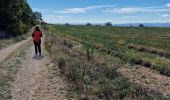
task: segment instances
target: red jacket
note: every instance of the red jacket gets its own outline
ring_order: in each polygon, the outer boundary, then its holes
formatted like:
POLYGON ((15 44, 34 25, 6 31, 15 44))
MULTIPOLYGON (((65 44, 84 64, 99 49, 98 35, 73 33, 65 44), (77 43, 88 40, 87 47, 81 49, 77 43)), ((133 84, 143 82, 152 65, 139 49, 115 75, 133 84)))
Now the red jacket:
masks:
POLYGON ((41 42, 42 32, 40 31, 34 31, 32 34, 32 36, 34 40, 33 41, 37 43, 40 43, 41 42))

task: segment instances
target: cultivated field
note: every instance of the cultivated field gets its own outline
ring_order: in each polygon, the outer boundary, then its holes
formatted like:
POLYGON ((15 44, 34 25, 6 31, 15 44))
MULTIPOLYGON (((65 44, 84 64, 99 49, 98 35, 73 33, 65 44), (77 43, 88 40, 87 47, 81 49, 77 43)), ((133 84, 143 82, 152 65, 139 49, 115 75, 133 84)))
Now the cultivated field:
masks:
POLYGON ((51 32, 47 33, 45 45, 47 50, 52 54, 53 61, 61 68, 61 72, 71 81, 76 84, 75 88, 78 94, 78 98, 107 99, 109 100, 114 98, 123 99, 121 98, 128 99, 145 99, 162 98, 166 99, 170 94, 170 86, 169 82, 170 70, 170 28, 148 28, 126 27, 92 26, 66 26, 50 25, 50 31, 51 32))
POLYGON ((91 48, 91 49, 103 51, 107 52, 107 54, 118 57, 119 58, 123 61, 128 62, 132 64, 136 64, 146 66, 144 67, 149 67, 156 70, 160 71, 160 73, 165 75, 170 76, 170 28, 139 28, 119 27, 98 27, 94 26, 90 27, 86 26, 56 26, 53 28, 53 32, 60 34, 62 36, 67 37, 74 40, 82 43, 91 48))

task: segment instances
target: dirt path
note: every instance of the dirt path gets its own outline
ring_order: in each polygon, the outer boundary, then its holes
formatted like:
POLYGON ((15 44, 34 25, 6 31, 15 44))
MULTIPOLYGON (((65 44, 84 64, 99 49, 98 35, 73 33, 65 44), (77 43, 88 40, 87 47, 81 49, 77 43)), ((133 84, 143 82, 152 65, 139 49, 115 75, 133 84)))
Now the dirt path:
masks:
MULTIPOLYGON (((59 70, 56 71, 54 76, 53 73, 52 68, 54 67, 49 58, 48 57, 47 53, 45 52, 44 45, 42 49, 43 53, 43 56, 34 56, 34 47, 32 46, 30 47, 26 47, 30 49, 26 49, 26 55, 24 56, 21 64, 16 66, 20 66, 19 69, 16 74, 17 74, 16 77, 10 87, 11 87, 11 89, 10 93, 12 98, 10 99, 15 100, 65 100, 66 98, 67 90, 66 92, 67 86, 66 81, 60 76, 59 71, 59 70)), ((11 59, 11 55, 17 52, 21 52, 18 50, 25 44, 31 43, 32 41, 31 37, 26 40, 24 40, 20 42, 10 46, 4 49, 0 50, 0 63, 3 62, 3 63, 8 62, 8 58, 10 57, 11 59)), ((58 68, 56 66, 55 68, 58 69, 58 68)), ((15 59, 15 57, 12 58, 15 59)), ((24 55, 19 55, 22 56, 24 55)))
MULTIPOLYGON (((11 96, 12 94, 12 100, 62 100, 66 99, 66 87, 67 87, 63 79, 58 75, 55 76, 50 78, 50 73, 48 67, 51 67, 52 65, 50 62, 49 58, 47 56, 46 52, 44 52, 42 57, 38 56, 33 56, 34 54, 34 48, 32 47, 29 49, 28 50, 24 61, 21 65, 21 68, 18 73, 15 81, 12 85, 11 96)), ((43 51, 45 51, 44 49, 43 47, 43 51)), ((14 45, 13 47, 15 47, 14 45)))
POLYGON ((31 41, 31 37, 27 39, 12 45, 4 49, 0 50, 0 63, 3 61, 10 55, 23 45, 28 42, 31 41))

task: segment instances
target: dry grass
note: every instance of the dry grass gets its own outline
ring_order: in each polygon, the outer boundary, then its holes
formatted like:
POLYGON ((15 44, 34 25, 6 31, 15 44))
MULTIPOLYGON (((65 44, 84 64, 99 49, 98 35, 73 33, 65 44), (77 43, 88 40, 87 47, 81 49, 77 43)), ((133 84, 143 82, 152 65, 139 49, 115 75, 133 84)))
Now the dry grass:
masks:
POLYGON ((3 38, 5 39, 0 38, 0 50, 10 45, 18 42, 24 40, 31 35, 27 33, 27 34, 22 35, 14 38, 9 38, 7 39, 3 38))

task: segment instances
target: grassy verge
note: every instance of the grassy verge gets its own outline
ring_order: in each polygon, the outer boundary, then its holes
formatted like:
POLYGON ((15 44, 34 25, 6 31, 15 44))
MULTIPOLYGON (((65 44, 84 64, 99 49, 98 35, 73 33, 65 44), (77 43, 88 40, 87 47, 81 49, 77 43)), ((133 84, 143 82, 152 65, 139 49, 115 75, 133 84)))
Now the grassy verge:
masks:
POLYGON ((56 66, 59 66, 60 69, 62 74, 68 79, 68 81, 74 84, 71 90, 74 90, 75 95, 72 95, 80 99, 88 100, 89 99, 100 99, 104 100, 121 99, 132 99, 151 100, 155 98, 157 99, 159 98, 164 99, 160 97, 155 95, 149 95, 142 89, 138 86, 129 82, 128 79, 125 78, 116 71, 121 65, 119 59, 113 57, 108 55, 103 55, 96 51, 94 51, 90 48, 87 49, 87 46, 83 46, 78 43, 64 39, 54 34, 52 34, 48 33, 45 40, 45 44, 46 48, 49 52, 51 55, 51 57, 56 66))
POLYGON ((26 39, 30 36, 31 36, 30 32, 27 33, 22 35, 21 35, 17 37, 13 37, 5 39, 4 37, 4 39, 0 39, 0 50, 10 45, 18 42, 26 39))

